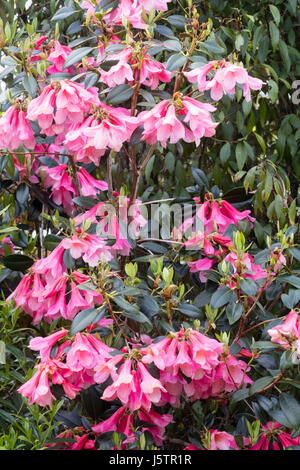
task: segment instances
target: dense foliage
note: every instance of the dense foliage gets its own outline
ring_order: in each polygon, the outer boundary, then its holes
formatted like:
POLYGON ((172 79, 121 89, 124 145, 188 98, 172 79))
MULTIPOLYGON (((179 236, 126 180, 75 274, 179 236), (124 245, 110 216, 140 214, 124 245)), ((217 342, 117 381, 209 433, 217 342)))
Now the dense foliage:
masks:
POLYGON ((0 327, 0 449, 254 449, 297 449, 300 445, 300 309, 299 188, 300 92, 299 37, 300 9, 298 0, 248 1, 103 0, 31 2, 0 1, 0 72, 2 95, 0 125, 1 304, 0 327))

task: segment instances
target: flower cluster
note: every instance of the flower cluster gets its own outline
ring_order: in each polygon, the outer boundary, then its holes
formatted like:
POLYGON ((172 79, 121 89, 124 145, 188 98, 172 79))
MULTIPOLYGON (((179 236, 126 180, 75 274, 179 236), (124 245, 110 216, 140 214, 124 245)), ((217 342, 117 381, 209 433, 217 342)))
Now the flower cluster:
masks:
POLYGON ((36 366, 37 370, 31 379, 19 388, 19 392, 28 398, 30 403, 35 402, 42 406, 52 406, 52 400, 56 398, 51 391, 50 383, 62 386, 66 395, 72 399, 83 389, 93 384, 105 384, 102 399, 109 402, 117 400, 121 401, 121 407, 108 419, 99 423, 91 428, 98 433, 117 430, 125 434, 129 438, 133 436, 133 413, 137 412, 138 419, 151 424, 149 429, 158 445, 162 443, 164 429, 172 420, 172 415, 160 415, 153 409, 154 405, 158 407, 168 403, 175 407, 180 406, 180 398, 184 393, 189 401, 225 394, 252 382, 246 374, 248 370, 246 363, 224 353, 224 345, 194 330, 182 328, 178 333, 173 333, 159 342, 133 349, 125 347, 121 353, 109 347, 90 332, 78 333, 71 340, 65 338, 69 331, 63 329, 45 338, 38 337, 31 340, 29 347, 40 352, 41 362, 36 366), (154 365, 159 373, 159 378, 154 378, 148 365, 154 365), (64 337, 64 342, 57 347, 55 356, 51 355, 54 346, 64 337))
POLYGON ((237 84, 242 85, 243 89, 243 95, 246 101, 250 101, 251 97, 250 92, 252 90, 260 90, 263 84, 262 80, 253 77, 248 74, 247 70, 240 66, 227 61, 212 61, 203 66, 195 68, 189 72, 185 72, 185 75, 191 83, 197 83, 198 90, 202 92, 210 90, 210 95, 213 100, 218 101, 225 95, 235 95, 235 88, 237 84), (210 72, 214 72, 213 77, 207 81, 207 77, 210 72))
POLYGON ((287 315, 283 323, 268 330, 272 342, 277 343, 285 349, 290 350, 294 353, 294 360, 299 363, 300 355, 300 330, 299 311, 298 309, 294 309, 287 315))

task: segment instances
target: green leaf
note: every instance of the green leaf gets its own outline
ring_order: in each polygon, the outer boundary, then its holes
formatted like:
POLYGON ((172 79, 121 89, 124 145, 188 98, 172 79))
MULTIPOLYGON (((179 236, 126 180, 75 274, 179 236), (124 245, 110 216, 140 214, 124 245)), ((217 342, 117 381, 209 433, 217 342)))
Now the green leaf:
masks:
POLYGON ((266 145, 264 140, 263 137, 255 132, 254 133, 255 135, 257 140, 263 151, 264 155, 266 154, 266 145))
POLYGON ((81 47, 71 52, 69 56, 66 59, 63 68, 63 70, 78 62, 79 62, 90 53, 93 49, 92 47, 81 47))
POLYGON ((54 21, 62 20, 67 18, 75 13, 77 11, 73 8, 68 7, 64 7, 59 9, 58 10, 54 15, 51 20, 54 21))
POLYGON ((127 312, 134 314, 138 314, 139 312, 139 308, 135 305, 133 305, 121 297, 119 296, 115 296, 113 300, 119 307, 127 312))
POLYGON ((134 91, 132 87, 129 87, 131 86, 127 84, 123 84, 115 87, 108 93, 106 101, 110 104, 113 105, 119 104, 128 100, 132 97, 134 91))
POLYGON ((37 94, 38 89, 38 85, 36 79, 31 75, 26 75, 24 78, 23 83, 24 87, 28 93, 29 93, 32 98, 35 98, 37 94))
POLYGON ((2 262, 5 266, 13 271, 25 271, 31 267, 34 263, 34 260, 25 255, 17 254, 13 254, 7 256, 2 259, 2 262))
POLYGON ((101 320, 105 315, 106 311, 106 306, 104 306, 99 309, 93 308, 89 308, 82 311, 77 314, 72 322, 70 330, 70 335, 74 335, 74 334, 83 330, 89 325, 92 323, 94 324, 101 320))
POLYGON ((283 294, 281 295, 281 299, 283 303, 287 308, 291 310, 292 309, 300 302, 300 290, 290 289, 288 294, 283 294))
POLYGON ((93 86, 98 82, 99 78, 98 74, 96 73, 91 73, 87 75, 84 81, 85 90, 86 89, 88 89, 93 86))
POLYGON ((45 248, 51 251, 55 249, 62 240, 62 238, 53 234, 49 234, 45 237, 44 242, 44 244, 45 248))
POLYGON ((192 174, 195 181, 200 187, 208 188, 209 187, 209 183, 207 178, 205 174, 201 169, 197 168, 192 168, 192 174))
POLYGON ((273 21, 271 21, 269 25, 270 34, 271 38, 272 48, 273 46, 273 51, 275 52, 278 46, 280 37, 280 33, 279 30, 273 21))
POLYGON ((294 287, 298 289, 300 289, 300 278, 294 275, 287 275, 285 276, 281 276, 279 279, 284 282, 286 282, 294 287))
POLYGON ((270 79, 268 82, 268 83, 270 87, 268 94, 268 95, 271 100, 272 104, 273 104, 277 101, 278 97, 278 85, 275 81, 270 79))
POLYGON ((254 394, 258 393, 273 382, 274 381, 274 377, 270 376, 265 376, 267 377, 263 377, 257 380, 252 384, 250 388, 249 393, 250 396, 254 394))
POLYGON ((240 170, 242 170, 247 160, 247 150, 243 142, 239 142, 236 147, 236 149, 235 151, 238 168, 240 170))
POLYGON ((160 308, 159 304, 157 302, 153 297, 154 296, 144 296, 140 305, 140 308, 142 312, 150 318, 151 318, 159 313, 161 309, 160 308))
POLYGON ((287 419, 291 424, 291 428, 296 429, 300 428, 300 405, 298 401, 292 396, 284 392, 280 394, 279 399, 279 403, 282 411, 286 417, 287 419))
POLYGON ((236 322, 241 318, 243 310, 242 305, 235 302, 227 305, 226 312, 227 317, 230 325, 234 324, 236 322))
POLYGON ((215 309, 219 308, 226 304, 231 300, 232 292, 228 287, 224 286, 220 288, 212 295, 212 297, 210 302, 211 308, 215 309))
POLYGON ((255 296, 257 291, 258 286, 257 285, 254 280, 250 278, 247 278, 240 281, 240 286, 243 292, 250 296, 255 296))
POLYGON ((264 349, 268 350, 271 349, 275 349, 276 346, 277 345, 270 341, 255 341, 251 346, 251 348, 252 350, 257 349, 264 349))
POLYGON ((172 39, 162 42, 164 46, 167 50, 172 51, 180 52, 182 48, 181 44, 178 40, 172 39))
POLYGON ((273 5, 269 5, 272 15, 276 24, 279 25, 281 16, 280 13, 279 9, 275 6, 273 5))
POLYGON ((173 71, 182 67, 186 63, 187 59, 187 57, 181 54, 175 54, 170 56, 166 64, 166 69, 169 71, 173 71))
POLYGON ((223 164, 229 159, 231 152, 230 145, 227 141, 222 147, 220 153, 220 159, 223 164))
POLYGON ((245 399, 249 397, 249 388, 243 388, 245 389, 241 389, 235 392, 232 397, 232 402, 235 403, 245 399))
POLYGON ((195 306, 191 304, 185 303, 178 306, 178 310, 185 315, 189 316, 190 317, 199 318, 201 315, 201 311, 195 306))
POLYGON ((280 39, 279 42, 279 51, 285 67, 287 74, 290 70, 291 66, 291 61, 287 45, 284 41, 280 39))
POLYGON ((188 22, 188 21, 184 16, 178 15, 169 15, 167 19, 168 23, 177 28, 178 29, 184 30, 185 26, 188 22))

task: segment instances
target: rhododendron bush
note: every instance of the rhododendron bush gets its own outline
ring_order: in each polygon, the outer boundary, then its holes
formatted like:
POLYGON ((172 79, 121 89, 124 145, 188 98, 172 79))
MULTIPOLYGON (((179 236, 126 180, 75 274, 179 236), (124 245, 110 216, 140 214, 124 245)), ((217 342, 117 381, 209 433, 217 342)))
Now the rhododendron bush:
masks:
MULTIPOLYGON (((282 118, 266 109, 277 102, 279 67, 269 65, 267 56, 256 60, 254 54, 259 43, 255 15, 247 15, 247 29, 230 29, 230 20, 220 16, 214 2, 155 0, 50 1, 50 12, 35 10, 35 4, 19 6, 10 23, 3 18, 0 32, 2 93, 0 125, 1 216, 0 239, 1 246, 0 385, 0 449, 139 450, 276 450, 300 448, 300 257, 297 195, 299 170, 296 151, 291 166, 283 158, 283 145, 298 145, 300 120, 294 113, 289 126, 297 129, 296 136, 274 132, 275 121, 282 118), (252 45, 247 51, 250 30, 252 45)), ((288 29, 276 5, 270 5, 267 10, 273 53, 278 47, 286 65, 296 51, 276 36, 288 29)), ((299 19, 298 2, 289 2, 291 13, 299 19)))

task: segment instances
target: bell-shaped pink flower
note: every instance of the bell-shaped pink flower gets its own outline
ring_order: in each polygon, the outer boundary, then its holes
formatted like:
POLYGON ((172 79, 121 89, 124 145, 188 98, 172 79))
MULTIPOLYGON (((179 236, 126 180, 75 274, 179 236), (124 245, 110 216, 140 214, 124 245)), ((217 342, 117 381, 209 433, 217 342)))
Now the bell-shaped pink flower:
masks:
POLYGON ((18 106, 13 105, 1 116, 0 121, 0 148, 3 149, 7 148, 11 152, 16 149, 22 145, 28 149, 34 149, 35 145, 35 140, 33 132, 29 122, 27 118, 26 112, 18 106))

